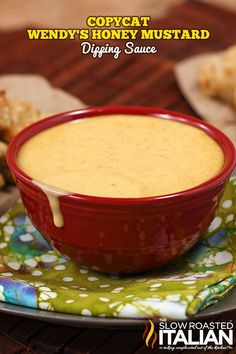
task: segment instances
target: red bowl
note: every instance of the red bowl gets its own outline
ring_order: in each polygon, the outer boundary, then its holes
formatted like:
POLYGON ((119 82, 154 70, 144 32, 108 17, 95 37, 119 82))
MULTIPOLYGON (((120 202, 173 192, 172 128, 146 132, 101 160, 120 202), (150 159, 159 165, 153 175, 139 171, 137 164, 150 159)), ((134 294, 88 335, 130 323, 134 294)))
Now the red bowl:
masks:
POLYGON ((122 106, 124 107, 98 107, 88 108, 56 115, 33 124, 22 131, 15 137, 8 148, 7 157, 8 164, 13 174, 29 217, 34 225, 51 243, 58 250, 81 264, 103 272, 117 272, 126 273, 146 271, 166 264, 192 247, 198 239, 200 234, 208 227, 214 217, 226 184, 235 165, 235 149, 232 143, 223 133, 206 123, 195 118, 179 113, 154 108, 122 106), (225 155, 225 163, 218 175, 202 184, 182 192, 168 195, 144 198, 112 198, 98 197, 76 194, 65 195, 59 197, 61 211, 64 219, 64 226, 59 228, 54 225, 51 210, 46 196, 18 166, 16 160, 17 154, 22 144, 36 134, 50 127, 77 119, 116 113, 133 114, 155 116, 182 122, 196 127, 204 131, 219 143, 225 155))

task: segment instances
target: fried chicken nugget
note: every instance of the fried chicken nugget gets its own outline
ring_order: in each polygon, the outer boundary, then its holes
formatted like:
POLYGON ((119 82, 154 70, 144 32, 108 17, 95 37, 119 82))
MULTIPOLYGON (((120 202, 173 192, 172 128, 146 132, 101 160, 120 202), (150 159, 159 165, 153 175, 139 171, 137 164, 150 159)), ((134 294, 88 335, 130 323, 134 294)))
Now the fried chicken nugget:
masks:
MULTIPOLYGON (((14 184, 15 182, 12 174, 10 170, 7 165, 3 166, 0 166, 0 173, 1 175, 4 179, 6 183, 10 184, 14 184)), ((1 185, 0 183, 0 187, 1 189, 1 185)))
POLYGON ((5 91, 0 91, 0 134, 3 141, 0 141, 0 189, 5 185, 5 182, 10 183, 14 183, 13 177, 7 165, 6 160, 7 143, 9 143, 16 134, 21 130, 32 123, 37 121, 42 118, 42 112, 31 105, 31 104, 12 101, 7 98, 5 91))
POLYGON ((0 189, 2 189, 5 185, 5 180, 2 174, 0 174, 0 189))
POLYGON ((5 165, 6 165, 6 158, 7 144, 2 141, 0 141, 0 166, 5 165))
POLYGON ((1 141, 0 142, 0 188, 2 188, 5 184, 5 182, 12 184, 13 182, 14 184, 14 180, 10 170, 7 165, 6 158, 7 144, 1 141))
POLYGON ((201 90, 205 95, 218 98, 228 103, 236 110, 236 44, 224 51, 224 52, 211 57, 200 69, 198 77, 198 82, 201 90))
POLYGON ((0 130, 2 138, 5 142, 9 143, 14 136, 21 130, 32 123, 37 121, 42 118, 42 112, 38 109, 27 103, 17 102, 10 100, 6 97, 6 93, 4 91, 0 91, 0 130))
MULTIPOLYGON (((7 166, 6 160, 7 144, 6 144, 2 141, 0 141, 0 189, 5 186, 6 182, 5 182, 6 180, 3 175, 2 170, 3 169, 8 169, 9 173, 11 173, 10 172, 7 166)), ((12 183, 11 181, 10 183, 12 183)))

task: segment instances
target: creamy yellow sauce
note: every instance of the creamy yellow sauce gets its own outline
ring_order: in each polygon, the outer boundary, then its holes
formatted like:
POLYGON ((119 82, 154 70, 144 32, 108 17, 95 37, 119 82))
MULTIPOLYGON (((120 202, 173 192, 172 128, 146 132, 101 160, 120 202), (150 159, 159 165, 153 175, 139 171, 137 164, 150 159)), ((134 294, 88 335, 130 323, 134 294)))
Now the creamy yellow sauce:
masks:
POLYGON ((45 183, 34 180, 33 179, 33 183, 43 191, 47 197, 52 213, 53 218, 53 222, 56 227, 63 227, 64 225, 64 220, 63 216, 61 212, 60 205, 59 197, 63 195, 67 195, 69 193, 68 192, 49 186, 45 183))
POLYGON ((216 175, 224 164, 224 155, 222 149, 213 139, 200 129, 171 120, 152 117, 125 115, 116 115, 102 116, 74 121, 47 129, 36 135, 23 144, 18 155, 18 164, 25 173, 38 182, 58 188, 65 191, 95 196, 128 198, 156 196, 178 192, 191 188, 200 184, 216 175))

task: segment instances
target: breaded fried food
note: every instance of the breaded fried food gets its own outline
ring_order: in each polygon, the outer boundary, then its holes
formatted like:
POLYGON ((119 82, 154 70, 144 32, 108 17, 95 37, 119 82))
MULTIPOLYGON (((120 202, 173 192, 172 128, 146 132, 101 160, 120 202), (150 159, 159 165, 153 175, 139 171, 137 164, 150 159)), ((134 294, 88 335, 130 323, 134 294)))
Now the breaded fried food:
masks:
POLYGON ((5 180, 2 174, 0 172, 0 189, 2 189, 5 185, 5 183, 6 185, 5 180))
POLYGON ((6 158, 7 144, 2 141, 0 141, 0 166, 5 165, 6 165, 6 158))
POLYGON ((6 95, 5 91, 0 91, 0 150, 0 189, 7 183, 14 183, 13 177, 7 165, 6 160, 7 143, 9 143, 16 134, 21 130, 32 123, 37 121, 42 118, 42 114, 40 110, 27 103, 17 102, 9 99, 6 95))
POLYGON ((5 142, 1 141, 0 142, 0 188, 2 188, 5 183, 6 182, 11 184, 14 183, 14 180, 10 170, 9 169, 7 165, 6 158, 7 145, 5 142), (3 180, 4 178, 5 182, 3 180))
MULTIPOLYGON (((6 182, 6 178, 3 175, 3 169, 4 171, 8 170, 9 171, 8 173, 9 175, 10 171, 8 167, 7 168, 6 156, 7 148, 7 144, 2 141, 0 141, 0 189, 5 186, 6 182)), ((12 176, 8 176, 9 183, 11 183, 13 182, 12 176), (10 181, 11 179, 11 182, 10 181)))
POLYGON ((216 54, 209 59, 200 69, 198 76, 198 82, 201 90, 205 95, 218 98, 226 102, 232 106, 236 111, 236 44, 226 50, 222 53, 216 54))
POLYGON ((38 109, 28 103, 18 102, 9 99, 6 95, 5 91, 0 91, 0 131, 2 138, 5 142, 9 143, 14 136, 21 130, 32 123, 37 121, 42 118, 42 112, 38 109))
MULTIPOLYGON (((0 166, 0 173, 3 178, 4 179, 6 183, 10 184, 14 184, 15 182, 12 174, 10 170, 7 165, 3 166, 0 166)), ((0 187, 1 189, 1 184, 0 187)))

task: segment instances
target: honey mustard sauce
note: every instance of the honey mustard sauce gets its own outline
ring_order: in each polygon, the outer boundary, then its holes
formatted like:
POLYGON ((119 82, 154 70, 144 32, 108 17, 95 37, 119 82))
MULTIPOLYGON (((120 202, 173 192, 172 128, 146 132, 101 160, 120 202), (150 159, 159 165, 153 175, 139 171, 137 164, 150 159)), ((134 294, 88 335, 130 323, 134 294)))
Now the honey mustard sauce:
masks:
POLYGON ((47 196, 53 215, 54 222, 57 227, 63 227, 63 217, 61 213, 59 197, 66 194, 76 193, 93 196, 119 198, 130 198, 151 197, 180 192, 196 186, 210 179, 219 173, 224 164, 224 154, 217 142, 201 129, 190 125, 172 120, 157 117, 119 114, 110 115, 81 119, 58 125, 42 131, 33 136, 22 145, 17 156, 17 162, 19 166, 47 196))

